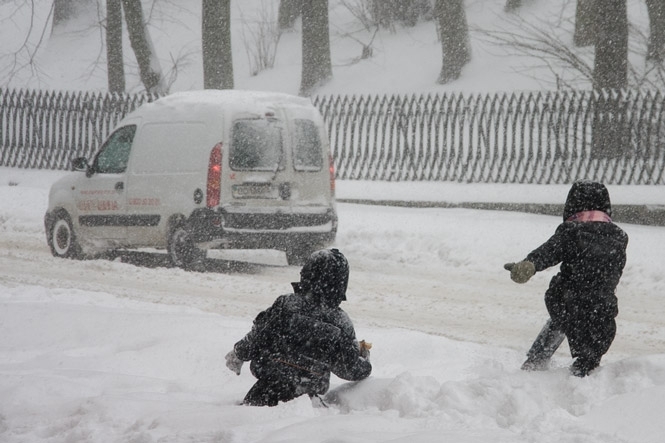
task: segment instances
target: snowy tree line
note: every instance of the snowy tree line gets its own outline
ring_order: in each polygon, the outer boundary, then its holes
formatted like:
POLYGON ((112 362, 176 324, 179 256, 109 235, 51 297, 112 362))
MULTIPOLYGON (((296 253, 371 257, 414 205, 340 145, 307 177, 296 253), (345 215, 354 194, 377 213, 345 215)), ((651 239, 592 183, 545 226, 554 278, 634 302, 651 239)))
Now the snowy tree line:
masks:
MULTIPOLYGON (((661 0, 644 0, 649 15, 649 30, 643 50, 649 75, 637 76, 628 62, 630 26, 627 17, 626 0, 563 0, 567 4, 575 1, 573 47, 559 39, 532 16, 526 19, 519 12, 531 3, 520 0, 506 0, 505 13, 521 25, 526 33, 485 32, 490 41, 542 59, 544 64, 560 63, 580 73, 597 89, 618 89, 644 85, 647 77, 660 88, 665 82, 662 65, 665 54, 665 2, 661 0), (583 57, 575 48, 594 47, 593 61, 583 57)), ((139 0, 52 0, 50 25, 54 31, 87 10, 96 10, 105 43, 109 92, 125 92, 122 35, 125 27, 138 64, 142 84, 147 92, 163 93, 168 90, 169 82, 152 45, 148 28, 152 8, 161 0, 146 3, 139 0)), ((464 0, 339 0, 367 30, 392 29, 413 26, 424 19, 432 22, 441 47, 442 66, 438 78, 431 81, 443 84, 457 80, 472 56, 464 0)), ((281 33, 294 27, 297 20, 301 20, 302 58, 300 94, 309 96, 333 77, 330 51, 329 0, 279 0, 275 18, 265 10, 259 27, 246 31, 251 42, 245 46, 256 72, 272 66, 281 33)), ((231 51, 231 0, 202 0, 186 5, 189 10, 193 5, 201 11, 201 46, 204 88, 233 88, 233 63, 231 51)), ((372 57, 372 40, 363 43, 360 59, 372 57)), ((16 8, 36 8, 34 2, 16 2, 16 8)), ((36 49, 20 48, 28 51, 27 64, 31 63, 36 49)), ((14 69, 18 65, 14 56, 14 69)), ((173 69, 177 70, 177 59, 173 69)))

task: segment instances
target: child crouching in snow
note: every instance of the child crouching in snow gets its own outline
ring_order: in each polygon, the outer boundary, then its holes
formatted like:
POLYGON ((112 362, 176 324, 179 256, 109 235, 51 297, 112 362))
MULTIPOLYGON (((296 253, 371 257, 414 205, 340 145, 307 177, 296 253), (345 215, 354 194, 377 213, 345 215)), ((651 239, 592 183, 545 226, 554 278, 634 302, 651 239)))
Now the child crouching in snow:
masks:
POLYGON ((328 391, 331 372, 344 380, 357 381, 367 378, 373 369, 369 357, 371 344, 357 341, 353 324, 340 305, 345 300, 349 274, 349 265, 343 254, 336 249, 325 249, 313 253, 302 268, 300 274, 300 282, 293 283, 294 293, 278 297, 274 304, 257 316, 249 333, 234 345, 233 349, 226 355, 226 366, 239 375, 244 361, 251 361, 250 370, 258 380, 246 395, 243 404, 255 406, 273 406, 305 394, 314 399, 328 391))
POLYGON ((560 272, 553 277, 545 294, 545 302, 550 318, 530 349, 522 370, 542 370, 547 368, 551 357, 564 339, 567 338, 572 356, 575 360, 571 367, 571 374, 583 377, 598 366, 602 357, 608 350, 616 334, 617 299, 615 293, 626 262, 627 234, 612 222, 609 193, 603 184, 589 181, 578 181, 571 186, 564 208, 563 223, 558 226, 554 235, 520 262, 506 264, 505 268, 510 271, 512 280, 518 283, 525 283, 537 272, 561 263, 560 272))

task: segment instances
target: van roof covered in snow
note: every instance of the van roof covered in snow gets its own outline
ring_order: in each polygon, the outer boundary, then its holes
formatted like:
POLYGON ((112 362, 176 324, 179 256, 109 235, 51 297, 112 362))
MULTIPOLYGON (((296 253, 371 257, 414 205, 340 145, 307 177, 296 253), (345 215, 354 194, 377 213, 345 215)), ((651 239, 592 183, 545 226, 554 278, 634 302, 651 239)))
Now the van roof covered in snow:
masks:
POLYGON ((314 109, 311 101, 305 98, 283 93, 273 92, 234 90, 199 90, 193 91, 178 92, 159 99, 154 102, 145 104, 135 111, 131 116, 151 116, 150 119, 167 119, 173 115, 186 115, 190 117, 210 113, 229 112, 233 113, 238 112, 262 115, 270 112, 276 107, 314 109))

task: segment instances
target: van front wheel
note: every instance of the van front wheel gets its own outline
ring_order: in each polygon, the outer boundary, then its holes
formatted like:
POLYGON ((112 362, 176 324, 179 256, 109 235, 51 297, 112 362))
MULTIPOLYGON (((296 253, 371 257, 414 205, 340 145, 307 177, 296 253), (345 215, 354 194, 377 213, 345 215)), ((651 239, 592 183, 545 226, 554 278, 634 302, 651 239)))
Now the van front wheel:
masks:
POLYGON ((206 256, 206 252, 196 247, 192 241, 189 232, 182 226, 178 226, 171 230, 169 237, 167 249, 169 257, 173 265, 185 269, 189 269, 194 265, 203 262, 206 256))
POLYGON ((50 234, 48 241, 52 253, 55 257, 79 259, 81 258, 81 249, 78 243, 75 235, 70 217, 64 212, 57 213, 57 215, 49 234, 50 234))

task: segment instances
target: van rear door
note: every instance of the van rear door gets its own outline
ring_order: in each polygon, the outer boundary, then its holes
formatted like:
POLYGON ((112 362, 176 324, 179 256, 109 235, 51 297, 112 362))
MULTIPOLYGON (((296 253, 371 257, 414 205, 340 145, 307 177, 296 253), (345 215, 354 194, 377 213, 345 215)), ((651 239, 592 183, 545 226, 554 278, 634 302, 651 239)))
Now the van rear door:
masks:
POLYGON ((332 202, 334 190, 334 173, 332 169, 327 137, 323 125, 309 115, 299 115, 295 114, 290 123, 292 127, 290 145, 294 174, 292 179, 293 187, 298 190, 300 203, 308 204, 332 206, 332 202))
POLYGON ((328 141, 322 124, 313 117, 310 109, 303 109, 300 115, 287 108, 290 119, 282 118, 246 118, 234 120, 231 130, 231 145, 229 149, 229 166, 231 170, 231 193, 233 201, 240 206, 304 207, 309 205, 320 206, 332 206, 332 185, 330 173, 328 141))
POLYGON ((315 120, 294 123, 286 118, 289 109, 285 107, 267 118, 238 118, 232 119, 228 163, 230 180, 222 180, 222 191, 231 194, 231 198, 223 198, 224 227, 227 232, 246 233, 282 233, 292 235, 305 234, 309 236, 328 235, 334 230, 335 216, 332 198, 326 145, 321 135, 322 126, 316 124, 315 120), (296 137, 293 125, 297 125, 302 134, 296 137))
POLYGON ((286 159, 284 145, 284 125, 282 121, 275 118, 241 118, 233 121, 231 133, 231 145, 229 149, 229 165, 231 177, 230 190, 232 200, 243 206, 281 206, 286 205, 290 197, 284 181, 281 176, 286 166, 286 159))

